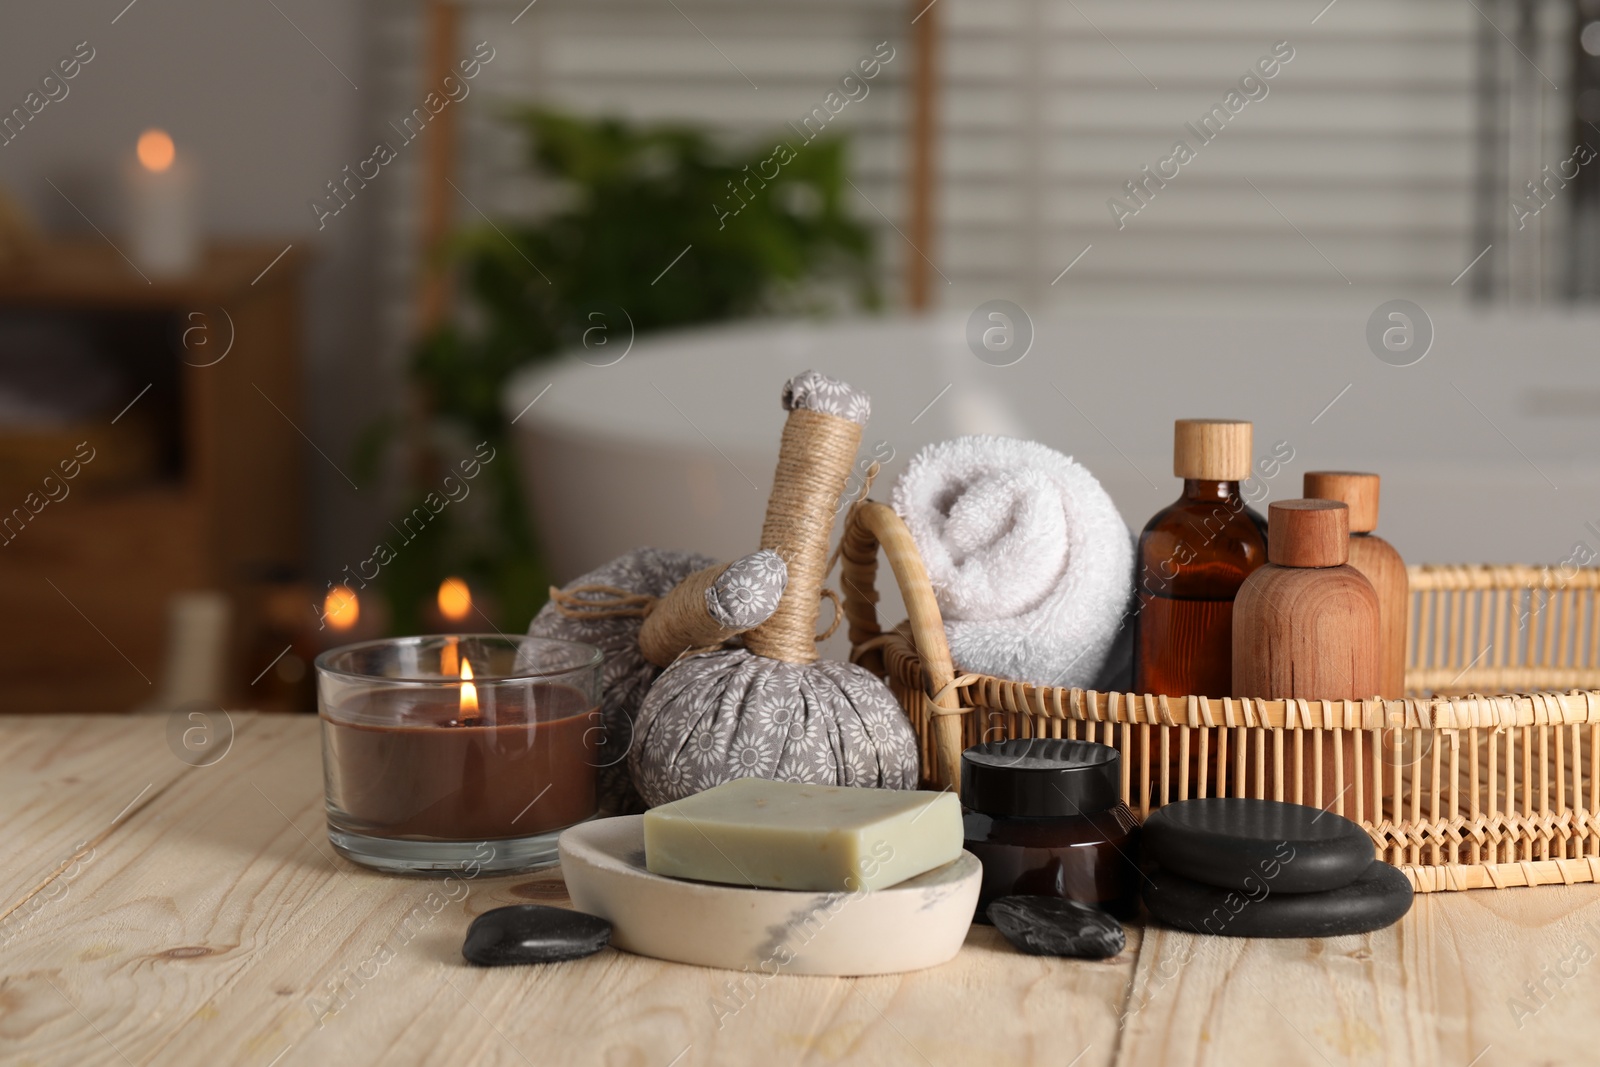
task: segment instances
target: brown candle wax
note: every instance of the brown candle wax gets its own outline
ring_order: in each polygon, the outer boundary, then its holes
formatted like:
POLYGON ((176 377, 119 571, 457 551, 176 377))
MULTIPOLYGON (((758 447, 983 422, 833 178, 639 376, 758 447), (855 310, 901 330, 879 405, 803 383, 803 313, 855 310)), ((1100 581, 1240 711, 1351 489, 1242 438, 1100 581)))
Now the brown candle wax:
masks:
POLYGON ((520 689, 479 687, 482 708, 478 716, 462 720, 457 693, 378 689, 368 693, 364 707, 341 706, 335 719, 322 712, 330 820, 341 830, 374 837, 458 841, 524 837, 576 824, 595 812, 596 747, 600 723, 598 711, 579 689, 559 684, 533 684, 520 689))

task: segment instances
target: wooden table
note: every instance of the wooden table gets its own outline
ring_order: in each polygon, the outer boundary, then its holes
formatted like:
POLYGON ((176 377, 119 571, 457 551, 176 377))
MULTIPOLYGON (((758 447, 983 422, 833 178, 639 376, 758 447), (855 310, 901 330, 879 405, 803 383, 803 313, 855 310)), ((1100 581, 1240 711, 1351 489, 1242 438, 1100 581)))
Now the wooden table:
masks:
MULTIPOLYGON (((987 927, 974 927, 959 958, 930 972, 858 979, 779 976, 740 1003, 729 994, 734 974, 605 951, 586 960, 534 968, 471 969, 458 953, 468 919, 490 908, 520 902, 567 903, 559 871, 469 881, 447 896, 439 879, 383 877, 336 858, 324 835, 319 739, 314 718, 235 713, 227 755, 205 767, 181 763, 168 736, 197 724, 158 717, 0 717, 0 1045, 4 1064, 178 1064, 294 1067, 301 1064, 588 1064, 642 1067, 855 1063, 988 1067, 1017 1064, 1433 1064, 1594 1063, 1600 1056, 1600 888, 1592 885, 1425 895, 1400 925, 1373 935, 1313 941, 1245 941, 1130 928, 1128 951, 1108 962, 1022 957, 987 927)), ((221 749, 223 730, 191 739, 221 749)))

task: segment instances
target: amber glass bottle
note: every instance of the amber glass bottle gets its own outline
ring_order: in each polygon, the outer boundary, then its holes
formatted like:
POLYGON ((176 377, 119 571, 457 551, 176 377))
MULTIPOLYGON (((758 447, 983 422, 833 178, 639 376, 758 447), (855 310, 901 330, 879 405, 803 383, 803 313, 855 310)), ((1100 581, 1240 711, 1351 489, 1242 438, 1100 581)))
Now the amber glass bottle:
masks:
POLYGON ((1241 484, 1251 473, 1252 426, 1250 422, 1223 420, 1176 420, 1174 442, 1174 474, 1185 480, 1182 497, 1153 516, 1140 535, 1137 584, 1139 597, 1134 658, 1134 688, 1138 693, 1219 697, 1231 695, 1233 600, 1243 581, 1267 559, 1266 521, 1241 498, 1241 484))

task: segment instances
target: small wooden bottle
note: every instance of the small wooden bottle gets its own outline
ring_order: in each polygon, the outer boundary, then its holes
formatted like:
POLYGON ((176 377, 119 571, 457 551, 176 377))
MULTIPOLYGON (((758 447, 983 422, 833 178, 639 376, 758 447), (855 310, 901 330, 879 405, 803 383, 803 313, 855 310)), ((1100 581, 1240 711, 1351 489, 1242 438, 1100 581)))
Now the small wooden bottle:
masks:
POLYGON ((1233 611, 1232 682, 1234 696, 1261 698, 1368 699, 1377 694, 1380 683, 1379 602, 1371 583, 1349 563, 1349 509, 1341 502, 1306 499, 1272 503, 1268 511, 1268 563, 1247 577, 1236 598, 1233 611))
POLYGON ((1378 694, 1388 699, 1399 699, 1404 697, 1407 630, 1409 611, 1409 585, 1404 563, 1398 552, 1386 541, 1373 533, 1378 521, 1380 479, 1377 474, 1352 472, 1316 471, 1304 474, 1304 496, 1342 502, 1349 507, 1350 527, 1349 564, 1361 572, 1373 586, 1379 600, 1381 660, 1378 694))

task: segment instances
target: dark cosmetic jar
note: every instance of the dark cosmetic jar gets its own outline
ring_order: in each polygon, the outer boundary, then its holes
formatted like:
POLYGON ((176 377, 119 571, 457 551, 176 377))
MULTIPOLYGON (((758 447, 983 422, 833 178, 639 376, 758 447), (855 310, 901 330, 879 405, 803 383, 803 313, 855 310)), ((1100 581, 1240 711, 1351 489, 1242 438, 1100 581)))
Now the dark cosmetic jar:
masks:
POLYGON ((983 875, 976 917, 983 922, 987 904, 1003 896, 1022 895, 1063 897, 1097 907, 1120 919, 1133 918, 1138 911, 1137 821, 1120 796, 1120 752, 1108 746, 1080 740, 1031 738, 981 744, 967 749, 962 755, 961 798, 964 809, 964 847, 982 861, 983 875))

